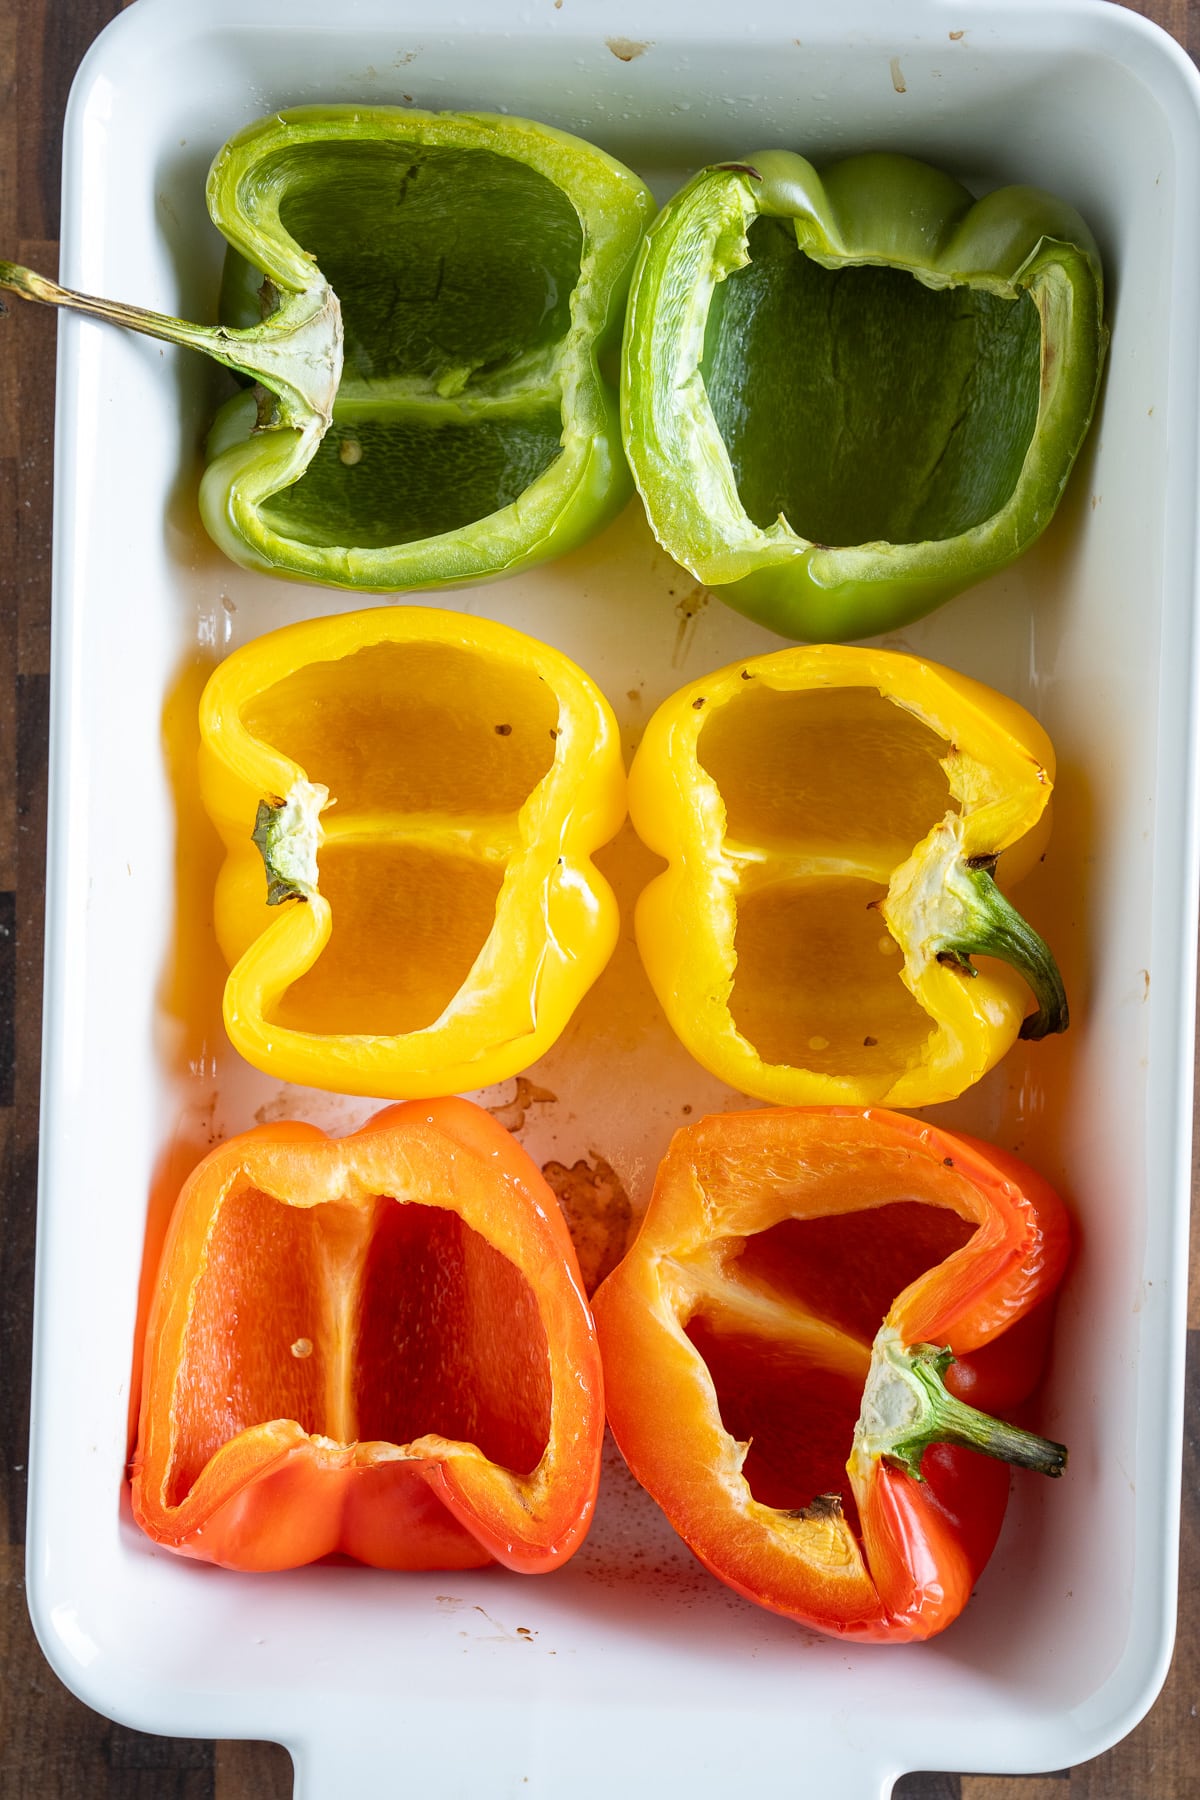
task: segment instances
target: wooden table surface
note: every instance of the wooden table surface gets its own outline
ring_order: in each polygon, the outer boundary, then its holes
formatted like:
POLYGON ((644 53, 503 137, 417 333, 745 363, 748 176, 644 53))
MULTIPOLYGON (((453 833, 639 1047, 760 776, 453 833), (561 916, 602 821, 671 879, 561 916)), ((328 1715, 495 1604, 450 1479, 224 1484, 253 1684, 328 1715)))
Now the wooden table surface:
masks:
MULTIPOLYGON (((0 1297, 0 1502, 5 1523, 0 1648, 0 1795, 9 1800, 280 1800, 291 1792, 291 1762, 280 1746, 163 1739, 132 1732, 89 1712, 62 1687, 40 1655, 28 1621, 22 1582, 36 1189, 47 747, 55 318, 19 304, 0 325, 0 1297)), ((1192 1282, 1178 1641, 1166 1688, 1146 1719, 1121 1745, 1087 1765, 1035 1778, 913 1773, 896 1785, 896 1800, 1176 1800, 1200 1795, 1200 1475, 1197 1460, 1200 1388, 1200 1289, 1192 1282)), ((53 275, 57 265, 61 123, 70 80, 88 44, 120 6, 120 0, 0 0, 0 254, 53 275)), ((1146 0, 1137 7, 1200 57, 1200 0, 1146 0)))

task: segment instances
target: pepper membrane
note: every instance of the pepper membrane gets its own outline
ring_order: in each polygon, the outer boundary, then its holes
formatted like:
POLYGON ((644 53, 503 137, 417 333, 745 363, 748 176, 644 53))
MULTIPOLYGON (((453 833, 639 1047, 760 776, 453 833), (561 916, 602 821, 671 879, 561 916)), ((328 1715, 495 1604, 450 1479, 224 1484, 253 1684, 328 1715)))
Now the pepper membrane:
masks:
POLYGON ((524 1573, 553 1569, 579 1548, 590 1522, 598 1478, 603 1411, 601 1366, 571 1240, 553 1195, 524 1151, 488 1113, 458 1098, 389 1108, 344 1140, 293 1121, 259 1127, 216 1147, 186 1182, 170 1223, 148 1322, 132 1490, 135 1518, 155 1541, 188 1556, 250 1571, 293 1567, 338 1551, 375 1566, 399 1569, 466 1568, 495 1560, 524 1573))
POLYGON ((1063 1448, 986 1415, 1020 1405, 1038 1380, 1050 1325, 1049 1301, 1067 1263, 1069 1223, 1049 1184, 1009 1153, 902 1115, 834 1107, 734 1113, 705 1119, 672 1138, 636 1242, 592 1298, 604 1363, 609 1424, 631 1470, 707 1568, 750 1600, 831 1635, 885 1642, 928 1638, 958 1616, 993 1548, 1004 1516, 1010 1480, 1001 1458, 1057 1475, 1066 1463, 1063 1448))

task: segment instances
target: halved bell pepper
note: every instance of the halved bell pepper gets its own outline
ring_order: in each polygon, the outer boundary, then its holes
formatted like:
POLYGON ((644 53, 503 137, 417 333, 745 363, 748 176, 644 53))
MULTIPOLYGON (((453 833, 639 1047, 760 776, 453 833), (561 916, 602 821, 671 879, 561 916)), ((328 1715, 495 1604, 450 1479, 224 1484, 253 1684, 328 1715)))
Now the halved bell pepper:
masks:
POLYGON ((199 502, 204 524, 227 555, 248 567, 354 589, 417 589, 484 579, 557 556, 587 538, 617 512, 632 490, 621 450, 617 393, 601 363, 618 348, 631 263, 654 203, 632 172, 583 140, 523 119, 381 107, 314 106, 271 115, 240 132, 216 155, 207 184, 208 210, 230 245, 218 327, 208 328, 76 295, 11 264, 0 264, 0 288, 86 311, 205 352, 259 385, 228 403, 213 428, 199 502))
POLYGON ((590 860, 625 818, 625 776, 612 709, 590 680, 561 653, 499 623, 424 607, 381 607, 285 627, 241 647, 216 668, 200 700, 200 794, 227 847, 214 898, 216 934, 231 968, 223 1003, 228 1036, 249 1062, 288 1081, 397 1100, 480 1088, 522 1071, 552 1044, 613 951, 618 929, 616 899, 590 860))
POLYGON ((662 211, 647 237, 631 292, 624 347, 622 400, 626 449, 653 531, 669 554, 732 605, 789 638, 840 641, 893 630, 1011 561, 1039 535, 1052 516, 1092 416, 1106 344, 1101 268, 1093 237, 1073 208, 1029 186, 1003 188, 977 200, 950 175, 904 156, 869 153, 817 170, 798 154, 773 150, 702 170, 662 211))
POLYGON ((625 1259, 593 1296, 611 1428, 627 1463, 701 1561, 726 1584, 763 1606, 831 1635, 883 1642, 928 1638, 958 1616, 994 1546, 1006 1508, 1010 1462, 1057 1476, 1066 1464, 1064 1447, 988 1416, 1019 1405, 1039 1378, 1051 1320, 1048 1302, 1063 1272, 1069 1244, 1066 1211, 1045 1181, 1008 1153, 899 1114, 834 1108, 760 1111, 708 1118, 675 1134, 639 1233, 625 1259))
POLYGON ((636 935, 646 972, 677 1035, 699 1062, 743 1093, 780 1103, 879 1103, 915 1107, 953 1098, 984 1075, 1018 1039, 1064 1030, 1069 1017, 1061 977, 1050 951, 1014 909, 992 876, 999 857, 1006 882, 1017 881, 1041 855, 1046 839, 1055 754, 1043 730, 1019 705, 973 680, 903 652, 826 645, 790 648, 728 666, 669 697, 649 723, 630 772, 630 815, 638 835, 670 865, 640 894, 636 935), (1026 1019, 1030 987, 1038 1005, 1026 1019))
POLYGON ((244 1570, 288 1569, 338 1551, 375 1566, 397 1569, 466 1568, 494 1560, 521 1572, 557 1568, 578 1548, 591 1522, 603 1429, 602 1377, 593 1329, 567 1227, 537 1168, 499 1123, 467 1100, 453 1099, 389 1108, 344 1140, 291 1121, 257 1128, 212 1150, 183 1187, 168 1231, 148 1322, 132 1496, 135 1519, 157 1542, 188 1556, 244 1570))

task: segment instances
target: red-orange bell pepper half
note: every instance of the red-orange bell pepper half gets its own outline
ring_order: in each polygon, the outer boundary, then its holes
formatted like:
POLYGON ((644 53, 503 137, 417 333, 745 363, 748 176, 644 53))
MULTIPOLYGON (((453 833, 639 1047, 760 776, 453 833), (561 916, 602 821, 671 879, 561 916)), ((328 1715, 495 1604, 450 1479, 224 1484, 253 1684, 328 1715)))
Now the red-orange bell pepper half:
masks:
POLYGON ((602 1375, 592 1323, 569 1234, 553 1195, 524 1151, 488 1113, 463 1099, 395 1105, 340 1141, 299 1122, 259 1127, 216 1148, 187 1181, 171 1220, 148 1322, 132 1494, 135 1517, 150 1537, 176 1551, 233 1568, 263 1570, 297 1566, 338 1550, 374 1566, 402 1569, 465 1568, 496 1561, 525 1573, 558 1567, 580 1545, 592 1518, 603 1429, 602 1375))
POLYGON ((1043 1179, 1005 1152, 904 1116, 869 1108, 767 1109, 708 1118, 676 1134, 661 1167, 641 1231, 624 1260, 592 1298, 604 1362, 609 1422, 628 1465, 702 1562, 727 1585, 769 1609, 836 1636, 894 1642, 929 1637, 958 1616, 995 1544, 1006 1504, 1010 1472, 997 1457, 1060 1474, 1066 1452, 977 1409, 1011 1408, 1029 1394, 1040 1373, 1051 1314, 1046 1301, 1061 1277, 1069 1247, 1065 1208, 1043 1179))

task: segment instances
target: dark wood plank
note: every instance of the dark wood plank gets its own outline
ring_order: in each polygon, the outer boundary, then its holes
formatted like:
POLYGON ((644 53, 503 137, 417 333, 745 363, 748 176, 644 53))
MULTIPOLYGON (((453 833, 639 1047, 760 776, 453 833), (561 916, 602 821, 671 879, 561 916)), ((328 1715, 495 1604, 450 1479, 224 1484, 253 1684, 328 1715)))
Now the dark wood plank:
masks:
POLYGON ((54 0, 5 0, 3 32, 10 46, 14 44, 19 123, 15 224, 9 243, 24 239, 56 240, 59 234, 61 186, 61 125, 71 84, 82 57, 106 24, 122 10, 122 0, 71 0, 71 4, 56 4, 54 0))
MULTIPOLYGON (((12 30, 0 28, 0 218, 10 230, 16 221, 20 123, 16 34, 12 30)), ((0 355, 0 457, 7 461, 16 457, 20 439, 17 364, 11 356, 0 355)), ((2 254, 12 255, 6 244, 2 254)))
POLYGON ((25 1446, 29 1435, 29 1392, 36 1216, 37 1136, 42 968, 42 911, 47 744, 48 682, 45 676, 24 677, 17 671, 10 695, 16 727, 16 886, 11 913, 8 980, 13 1005, 7 1028, 14 1051, 3 1146, 4 1228, 0 1235, 0 1290, 8 1299, 0 1314, 0 1364, 5 1374, 0 1386, 0 1443, 21 1447, 18 1454, 0 1460, 0 1501, 8 1521, 7 1543, 14 1548, 23 1545, 26 1502, 25 1446))
POLYGON ((1193 0, 1118 0, 1123 4, 1162 27, 1194 56, 1200 53, 1200 11, 1193 0))
MULTIPOLYGON (((18 485, 18 467, 16 454, 0 456, 0 671, 13 672, 17 666, 19 590, 16 577, 18 485)), ((0 692, 0 890, 15 891, 18 787, 17 778, 17 737, 15 695, 11 682, 0 676, 4 684, 0 692)), ((0 370, 11 360, 4 356, 0 337, 0 370)), ((0 382, 0 405, 4 405, 4 390, 0 382)), ((0 434, 3 430, 3 415, 0 415, 0 434)))
POLYGON ((216 1776, 214 1800, 277 1800, 287 1800, 294 1790, 291 1758, 280 1745, 254 1742, 224 1742, 216 1746, 216 1776))
MULTIPOLYGON (((49 597, 53 494, 56 316, 48 309, 14 302, 10 316, 3 320, 6 358, 15 361, 17 372, 17 415, 20 437, 17 459, 16 523, 12 578, 15 585, 17 670, 20 675, 48 675, 50 638, 49 597)), ((52 277, 57 274, 58 244, 53 240, 21 238, 16 243, 16 260, 52 277)))

